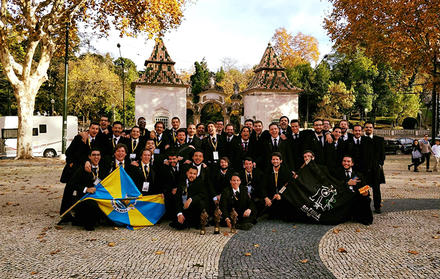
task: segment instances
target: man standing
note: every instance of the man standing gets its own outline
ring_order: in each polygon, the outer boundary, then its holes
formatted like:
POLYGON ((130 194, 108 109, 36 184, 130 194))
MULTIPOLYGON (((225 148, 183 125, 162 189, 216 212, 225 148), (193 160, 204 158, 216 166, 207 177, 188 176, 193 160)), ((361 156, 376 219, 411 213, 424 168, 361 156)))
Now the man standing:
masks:
POLYGON ((312 132, 307 132, 307 135, 303 142, 304 144, 303 150, 311 150, 313 153, 315 157, 315 162, 318 164, 325 165, 324 147, 325 145, 325 136, 322 130, 323 128, 323 123, 321 119, 315 119, 313 122, 314 131, 312 132))
POLYGON ((293 170, 294 163, 292 159, 291 154, 289 143, 287 139, 286 140, 282 139, 279 133, 279 126, 275 123, 271 123, 269 126, 270 139, 266 143, 265 149, 266 159, 266 164, 270 163, 272 159, 272 155, 274 152, 278 152, 282 154, 284 165, 288 170, 293 170))
POLYGON ((373 135, 374 127, 372 122, 367 121, 364 126, 364 131, 366 136, 373 140, 372 144, 369 151, 372 155, 372 164, 371 168, 367 174, 369 181, 367 179, 367 183, 369 183, 373 190, 373 197, 375 212, 379 214, 381 213, 381 199, 380 184, 385 182, 385 178, 383 170, 383 165, 385 160, 384 139, 383 137, 373 135))
POLYGON ((207 124, 208 134, 202 141, 202 148, 206 163, 211 167, 214 166, 218 166, 219 159, 224 155, 224 147, 225 145, 223 137, 219 135, 217 135, 216 130, 215 124, 211 122, 207 124))
POLYGON ((218 120, 215 122, 215 126, 217 135, 219 135, 223 137, 225 136, 224 127, 224 121, 222 120, 218 120))
POLYGON ((435 141, 435 145, 432 148, 432 152, 434 156, 435 161, 435 165, 434 166, 433 171, 436 172, 438 171, 438 167, 440 163, 440 139, 436 139, 435 141))
POLYGON ((130 138, 128 141, 128 154, 130 161, 136 161, 140 159, 142 150, 145 148, 145 143, 141 137, 140 136, 140 130, 138 126, 134 126, 131 130, 130 134, 130 138))
POLYGON ((170 144, 172 145, 172 144, 176 143, 177 131, 179 130, 180 126, 180 119, 177 117, 173 117, 171 121, 172 128, 165 131, 165 133, 170 140, 170 144))
POLYGON ((150 139, 153 139, 155 143, 155 147, 154 154, 162 154, 166 151, 165 150, 169 148, 170 144, 170 140, 164 132, 165 127, 163 122, 159 121, 155 123, 154 128, 155 130, 150 133, 150 139))
POLYGON ((201 147, 201 139, 196 135, 197 129, 196 130, 196 125, 192 124, 189 124, 187 130, 187 135, 186 142, 187 144, 192 146, 196 149, 202 148, 201 147))
POLYGON ((233 143, 231 158, 232 156, 232 165, 235 170, 239 170, 243 168, 244 158, 249 157, 253 158, 255 153, 254 142, 250 142, 250 130, 248 127, 244 126, 241 130, 240 135, 236 140, 234 144, 233 143))
POLYGON ((144 141, 148 139, 150 135, 150 133, 146 128, 146 121, 144 117, 139 117, 137 123, 140 130, 140 136, 144 141))
POLYGON ((258 214, 264 209, 265 203, 261 195, 262 188, 264 185, 263 173, 257 168, 253 168, 253 159, 247 156, 244 160, 244 167, 239 171, 239 175, 241 180, 241 185, 244 186, 247 191, 249 196, 256 206, 258 214))
POLYGON ((100 128, 98 134, 111 135, 112 131, 111 132, 112 127, 108 124, 110 124, 109 119, 107 115, 102 115, 99 122, 100 128))
POLYGON ((236 136, 235 135, 234 126, 231 124, 227 124, 225 128, 225 134, 224 139, 225 141, 224 156, 228 157, 231 161, 232 160, 233 152, 233 148, 235 144, 238 140, 236 136))
POLYGON ((425 134, 423 139, 421 140, 420 141, 421 152, 426 162, 426 170, 427 172, 431 172, 429 169, 430 162, 430 158, 432 150, 431 145, 428 139, 428 135, 426 134, 425 134))
POLYGON ((292 157, 294 164, 294 169, 295 171, 299 169, 303 163, 303 149, 302 149, 304 144, 303 142, 305 135, 303 131, 300 131, 300 124, 298 120, 297 119, 293 119, 290 123, 291 131, 292 131, 291 138, 291 145, 292 157))
POLYGON ((347 120, 342 120, 339 122, 339 126, 341 129, 341 133, 342 131, 341 137, 344 142, 353 138, 353 134, 352 134, 348 132, 349 126, 349 124, 347 120))
POLYGON ((364 174, 368 174, 368 170, 372 168, 372 164, 373 154, 371 153, 373 142, 371 138, 366 136, 362 136, 362 125, 354 125, 353 130, 353 136, 352 140, 348 140, 346 141, 344 154, 347 154, 351 156, 354 165, 353 168, 358 171, 362 172, 364 174))
POLYGON ((203 123, 198 123, 196 126, 197 136, 200 140, 204 140, 203 139, 205 136, 205 127, 203 123))

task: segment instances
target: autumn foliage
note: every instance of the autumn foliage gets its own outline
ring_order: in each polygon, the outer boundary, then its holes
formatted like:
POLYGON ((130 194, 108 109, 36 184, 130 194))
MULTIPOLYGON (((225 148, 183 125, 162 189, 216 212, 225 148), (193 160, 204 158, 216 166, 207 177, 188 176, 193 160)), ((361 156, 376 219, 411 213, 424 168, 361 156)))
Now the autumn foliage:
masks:
POLYGON ((306 35, 300 32, 294 36, 290 33, 284 28, 278 28, 275 33, 272 39, 274 42, 274 48, 280 57, 282 61, 284 67, 293 67, 302 64, 308 63, 317 62, 319 58, 319 54, 318 43, 317 39, 312 36, 306 35))
POLYGON ((328 34, 339 51, 347 52, 360 46, 364 49, 366 54, 378 61, 391 63, 394 68, 412 71, 417 70, 432 74, 434 58, 440 50, 440 0, 382 0, 378 1, 364 0, 329 0, 333 5, 333 9, 330 15, 324 21, 328 34))

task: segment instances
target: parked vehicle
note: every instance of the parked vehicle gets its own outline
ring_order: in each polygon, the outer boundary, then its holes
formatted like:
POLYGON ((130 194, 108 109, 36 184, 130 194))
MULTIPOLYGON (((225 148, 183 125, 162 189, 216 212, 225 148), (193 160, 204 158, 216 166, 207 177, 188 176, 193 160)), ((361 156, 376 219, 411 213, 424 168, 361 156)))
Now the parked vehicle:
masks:
POLYGON ((396 140, 398 140, 402 146, 402 152, 406 154, 407 154, 411 153, 411 149, 413 141, 413 139, 409 138, 400 138, 396 140))
MULTIPOLYGON (((62 116, 33 116, 33 131, 32 144, 33 156, 54 157, 61 154, 62 144, 62 116)), ((0 157, 15 157, 17 152, 18 116, 4 116, 0 118, 1 139, 0 150, 0 157)), ((76 116, 67 116, 67 147, 73 139, 78 133, 78 120, 76 116)))
POLYGON ((403 153, 403 151, 402 151, 404 148, 402 144, 397 140, 385 140, 385 153, 388 154, 394 154, 399 155, 403 153))

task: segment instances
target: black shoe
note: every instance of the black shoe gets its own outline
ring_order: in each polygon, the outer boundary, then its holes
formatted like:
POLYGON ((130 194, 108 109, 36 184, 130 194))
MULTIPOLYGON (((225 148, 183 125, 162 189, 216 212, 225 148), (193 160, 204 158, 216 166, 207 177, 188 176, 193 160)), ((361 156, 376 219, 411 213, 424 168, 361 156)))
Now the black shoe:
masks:
POLYGON ((431 170, 428 169, 425 171, 429 172, 433 172, 431 170))
POLYGON ((408 171, 410 171, 410 165, 408 165, 408 171))
POLYGON ((66 214, 57 224, 57 225, 61 225, 69 222, 73 222, 75 220, 73 216, 69 213, 70 214, 66 214))
POLYGON ((375 209, 374 212, 378 214, 381 214, 381 209, 379 208, 380 209, 375 209))
POLYGON ((95 229, 93 225, 87 225, 83 227, 86 229, 84 230, 89 231, 94 231, 95 229))
POLYGON ((419 172, 418 169, 414 169, 414 172, 419 172))

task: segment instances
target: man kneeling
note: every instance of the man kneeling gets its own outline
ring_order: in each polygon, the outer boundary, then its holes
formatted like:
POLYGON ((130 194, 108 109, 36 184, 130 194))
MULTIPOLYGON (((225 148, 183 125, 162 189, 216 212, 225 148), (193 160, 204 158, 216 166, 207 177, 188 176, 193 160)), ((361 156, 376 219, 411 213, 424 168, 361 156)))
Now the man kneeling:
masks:
POLYGON ((233 209, 235 210, 238 215, 237 218, 237 229, 248 230, 256 223, 256 211, 255 206, 253 202, 249 196, 247 187, 243 185, 240 187, 241 181, 238 173, 234 173, 231 177, 230 182, 230 187, 226 187, 223 191, 221 195, 220 204, 220 209, 222 213, 222 217, 228 227, 231 228, 232 224, 232 220, 230 215, 233 209))
POLYGON ((198 169, 194 166, 190 166, 186 173, 186 179, 179 186, 177 191, 176 206, 177 209, 176 220, 169 225, 177 229, 183 229, 191 227, 198 227, 200 224, 200 216, 203 210, 206 209, 207 194, 206 191, 206 185, 204 185, 202 180, 197 178, 198 169))

